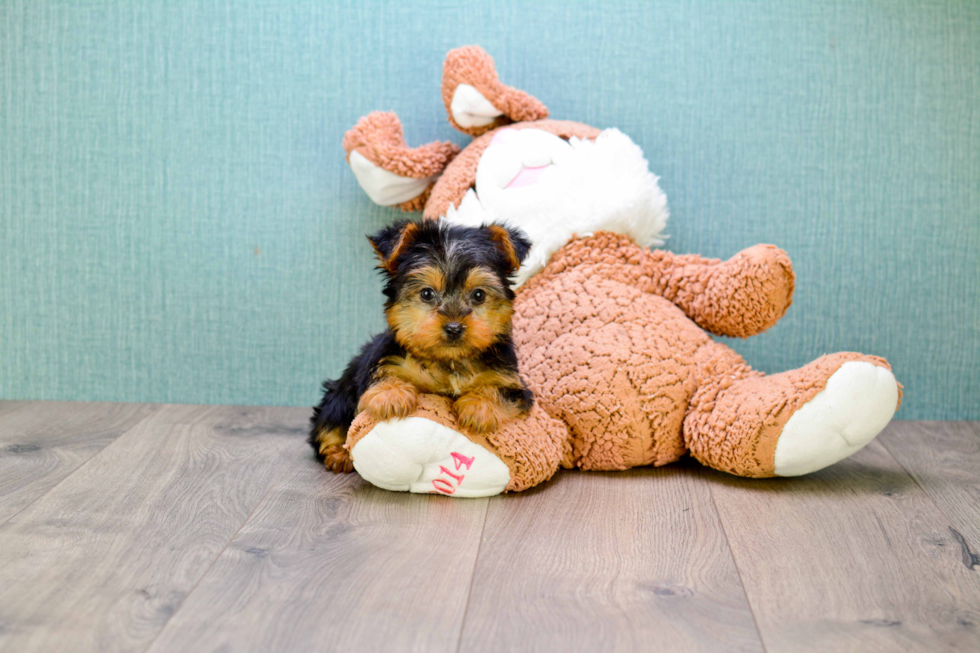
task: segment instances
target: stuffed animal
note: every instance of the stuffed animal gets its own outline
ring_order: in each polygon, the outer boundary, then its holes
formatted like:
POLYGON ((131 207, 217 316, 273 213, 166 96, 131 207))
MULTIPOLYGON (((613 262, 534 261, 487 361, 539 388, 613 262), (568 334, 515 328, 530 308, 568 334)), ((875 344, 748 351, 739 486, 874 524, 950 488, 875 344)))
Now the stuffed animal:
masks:
POLYGON ((666 200, 639 147, 620 131, 551 119, 540 101, 499 81, 492 58, 477 46, 450 51, 443 68, 442 95, 452 126, 476 138, 462 151, 450 142, 408 148, 397 116, 379 111, 363 118, 345 135, 344 148, 357 181, 375 203, 423 212, 424 218, 474 226, 495 220, 519 227, 529 235, 533 246, 518 273, 513 330, 520 370, 536 397, 530 416, 480 436, 457 426, 449 398, 424 394, 411 417, 377 423, 362 412, 349 429, 347 444, 355 469, 372 484, 390 490, 477 497, 524 490, 548 480, 560 468, 615 470, 672 463, 687 453, 708 467, 745 477, 796 476, 816 471, 859 451, 885 427, 898 407, 902 390, 885 359, 854 353, 828 354, 798 369, 768 376, 752 369, 736 352, 707 334, 747 338, 773 326, 790 306, 795 279, 787 253, 771 245, 755 245, 724 261, 648 248, 662 245, 668 214, 666 200))

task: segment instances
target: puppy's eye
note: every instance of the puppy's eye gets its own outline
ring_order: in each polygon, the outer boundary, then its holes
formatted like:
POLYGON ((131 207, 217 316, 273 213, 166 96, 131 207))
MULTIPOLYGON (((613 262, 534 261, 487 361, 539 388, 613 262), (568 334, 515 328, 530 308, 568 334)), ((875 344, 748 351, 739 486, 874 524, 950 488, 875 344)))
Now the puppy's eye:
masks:
POLYGON ((435 297, 435 293, 433 289, 429 288, 423 288, 420 293, 420 297, 423 301, 428 302, 432 301, 435 297))
POLYGON ((474 303, 479 304, 483 303, 485 301, 486 297, 485 291, 481 289, 476 289, 472 294, 472 299, 474 303))

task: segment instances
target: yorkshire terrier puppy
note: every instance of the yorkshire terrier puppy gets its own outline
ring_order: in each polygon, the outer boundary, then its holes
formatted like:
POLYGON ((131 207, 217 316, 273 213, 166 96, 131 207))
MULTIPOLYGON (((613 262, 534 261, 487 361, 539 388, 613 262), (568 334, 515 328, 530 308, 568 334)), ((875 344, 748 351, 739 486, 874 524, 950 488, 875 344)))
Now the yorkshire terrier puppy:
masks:
POLYGON ((532 245, 522 231, 496 224, 473 227, 449 225, 440 221, 402 222, 386 227, 369 239, 380 261, 379 269, 387 280, 384 289, 387 330, 373 338, 347 366, 340 379, 323 382, 324 397, 313 413, 310 441, 320 460, 334 473, 353 471, 352 461, 344 446, 348 429, 358 412, 366 411, 377 420, 408 416, 415 408, 419 392, 446 395, 454 400, 453 407, 461 427, 480 434, 530 411, 534 397, 518 373, 516 353, 511 339, 512 291, 509 283, 532 245))

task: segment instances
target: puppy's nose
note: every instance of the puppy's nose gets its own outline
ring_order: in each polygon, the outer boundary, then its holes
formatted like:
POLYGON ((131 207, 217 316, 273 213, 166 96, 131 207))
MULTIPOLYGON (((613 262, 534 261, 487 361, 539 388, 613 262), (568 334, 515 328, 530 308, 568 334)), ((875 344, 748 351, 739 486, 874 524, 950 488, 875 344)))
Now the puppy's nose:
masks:
POLYGON ((444 324, 443 329, 447 337, 451 340, 456 340, 461 336, 464 330, 464 326, 459 322, 454 321, 444 324))

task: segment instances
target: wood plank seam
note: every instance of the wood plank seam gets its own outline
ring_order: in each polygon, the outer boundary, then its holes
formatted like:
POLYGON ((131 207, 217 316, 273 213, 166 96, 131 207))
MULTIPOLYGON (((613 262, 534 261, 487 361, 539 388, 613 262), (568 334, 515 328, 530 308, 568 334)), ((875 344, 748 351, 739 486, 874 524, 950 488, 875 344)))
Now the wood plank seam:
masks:
MULTIPOLYGON (((935 499, 930 491, 921 484, 915 473, 902 463, 901 458, 893 453, 887 439, 882 439, 882 446, 889 456, 901 467, 937 510, 950 524, 957 522, 935 499)), ((959 545, 961 549, 963 563, 971 572, 980 562, 980 555, 972 551, 971 547, 961 532, 950 526, 948 528, 953 538, 959 545)), ((969 422, 970 427, 980 436, 980 423, 969 422)))
POLYGON ((653 641, 660 650, 764 650, 706 483, 691 463, 663 469, 643 468, 614 473, 576 471, 563 473, 546 486, 489 504, 483 544, 471 590, 470 607, 459 650, 476 652, 504 650, 549 651, 646 650, 653 641))
POLYGON ((190 596, 185 608, 164 629, 149 651, 220 650, 383 650, 454 651, 470 586, 463 587, 467 563, 472 567, 478 547, 474 543, 480 510, 486 511, 487 498, 465 501, 389 492, 373 487, 353 475, 332 475, 310 459, 307 464, 289 466, 289 471, 190 596))
MULTIPOLYGON (((750 606, 766 650, 882 649, 930 651, 976 645, 975 608, 978 588, 975 570, 963 571, 965 555, 948 529, 950 508, 937 510, 942 501, 927 491, 928 476, 920 482, 881 441, 873 443, 852 459, 809 479, 774 480, 775 489, 751 488, 752 483, 720 477, 712 486, 712 497, 723 519, 722 526, 750 601, 750 606), (823 522, 805 519, 797 523, 783 518, 796 514, 809 515, 852 527, 841 537, 823 529, 823 522), (755 527, 751 524, 753 496, 769 526, 755 527), (764 553, 782 545, 785 555, 770 561, 764 553), (882 562, 881 546, 891 552, 893 562, 882 562), (830 574, 842 572, 853 574, 833 579, 830 574), (822 562, 836 562, 829 567, 821 567, 822 562), (797 547, 807 541, 808 548, 797 547)), ((918 469, 910 458, 911 469, 918 469)))
POLYGON ((752 616, 754 626, 761 646, 764 652, 767 651, 766 644, 762 634, 753 604, 746 589, 742 574, 742 570, 730 540, 723 516, 716 502, 713 485, 709 484, 709 494, 711 497, 712 506, 718 518, 718 522, 720 526, 733 562, 746 603, 752 616))
POLYGON ((470 577, 465 606, 455 649, 457 653, 459 653, 463 639, 463 635, 465 631, 468 612, 472 594, 475 577, 483 547, 484 538, 486 530, 486 526, 491 501, 500 501, 500 496, 492 498, 486 502, 485 510, 479 538, 477 551, 473 561, 473 566, 470 577))
POLYGON ((187 593, 179 605, 159 629, 143 650, 148 651, 164 631, 167 626, 186 604, 189 599, 211 571, 216 563, 253 517, 269 496, 282 483, 286 473, 285 468, 275 482, 271 484, 266 493, 251 512, 212 560, 208 566, 187 593))
POLYGON ((295 410, 245 407, 167 406, 137 423, 104 448, 95 462, 25 513, 0 529, 3 542, 23 545, 0 575, 16 583, 0 582, 0 603, 5 617, 0 640, 20 641, 24 648, 41 648, 41 643, 71 637, 73 649, 105 650, 107 642, 130 642, 110 646, 122 650, 143 650, 159 625, 168 622, 229 542, 268 497, 270 488, 278 486, 289 466, 284 464, 302 444, 305 422, 295 410), (64 583, 64 591, 48 588, 45 601, 30 578, 56 578, 68 576, 67 568, 77 581, 64 583), (58 505, 58 495, 76 502, 58 505), (91 564, 71 565, 75 559, 91 564))
POLYGON ((152 407, 150 412, 144 417, 128 428, 122 431, 107 445, 84 461, 64 477, 55 484, 26 504, 14 513, 0 520, 0 526, 14 518, 48 495, 76 473, 101 455, 124 436, 160 411, 160 404, 152 407))

